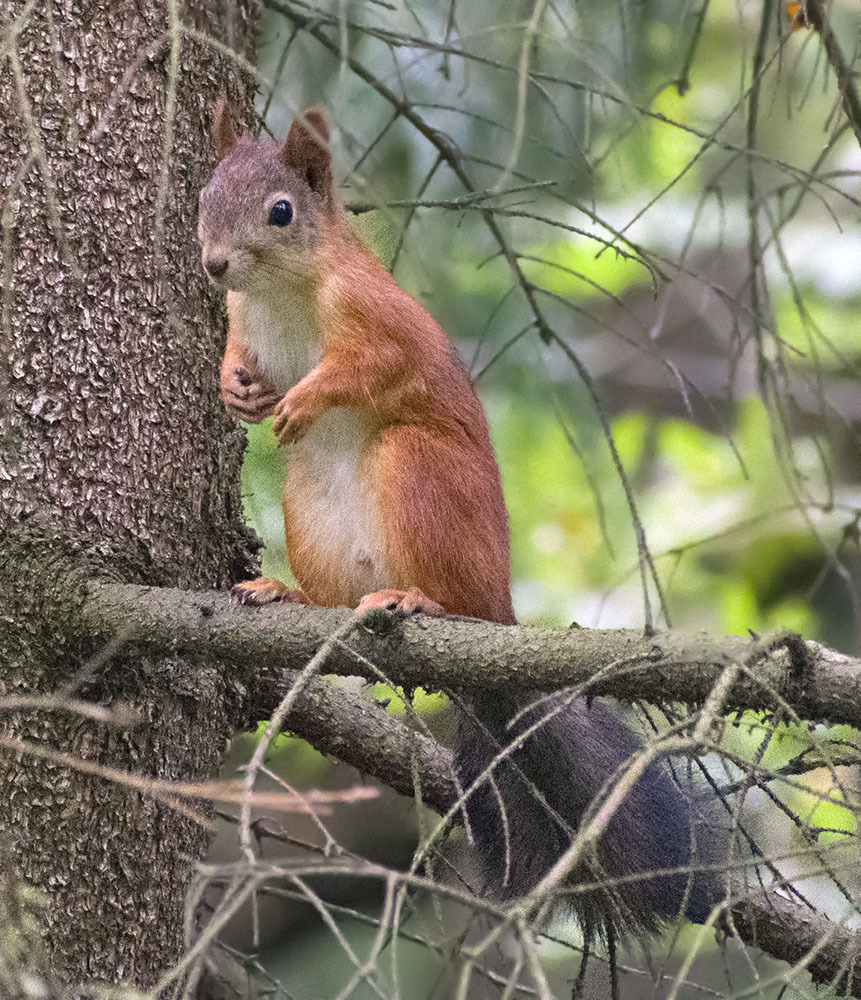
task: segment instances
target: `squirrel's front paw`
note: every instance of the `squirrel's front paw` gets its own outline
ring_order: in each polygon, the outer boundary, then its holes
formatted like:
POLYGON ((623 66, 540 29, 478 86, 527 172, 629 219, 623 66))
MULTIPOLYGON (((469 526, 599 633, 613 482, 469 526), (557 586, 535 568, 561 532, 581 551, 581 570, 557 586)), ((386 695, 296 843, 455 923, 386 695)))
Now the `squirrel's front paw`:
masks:
POLYGON ((228 411, 233 415, 249 423, 257 424, 273 413, 280 398, 278 391, 265 379, 243 367, 237 366, 229 371, 222 379, 221 388, 222 398, 228 411))
POLYGON ((280 445, 292 444, 301 439, 307 432, 316 420, 318 415, 313 413, 309 407, 303 406, 291 389, 275 407, 273 425, 273 431, 280 445))

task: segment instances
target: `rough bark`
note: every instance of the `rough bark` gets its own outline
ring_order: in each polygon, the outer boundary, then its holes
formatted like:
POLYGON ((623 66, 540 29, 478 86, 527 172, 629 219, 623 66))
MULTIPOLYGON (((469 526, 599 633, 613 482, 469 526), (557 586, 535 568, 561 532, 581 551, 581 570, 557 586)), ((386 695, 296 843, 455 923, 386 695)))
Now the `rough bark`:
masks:
MULTIPOLYGON (((0 591, 0 688, 4 693, 76 687, 83 694, 132 702, 148 724, 123 732, 80 718, 22 712, 0 719, 5 737, 27 739, 95 762, 162 778, 210 777, 232 729, 221 677, 198 672, 192 686, 183 656, 122 654, 110 675, 90 681, 78 648, 63 635, 62 620, 51 622, 40 572, 13 539, 35 526, 34 554, 51 536, 88 553, 93 568, 154 585, 219 587, 247 571, 255 546, 242 524, 239 487, 242 436, 221 413, 215 373, 223 338, 222 307, 199 273, 195 240, 197 192, 209 166, 208 111, 224 84, 247 107, 251 87, 209 47, 167 34, 170 5, 118 0, 12 0, 0 14, 0 205, 3 227, 0 376, 0 591)), ((191 863, 205 849, 205 830, 161 805, 51 762, 38 763, 7 753, 0 754, 0 836, 18 876, 49 896, 43 911, 49 960, 71 981, 89 979, 150 984, 181 951, 183 897, 191 863)), ((249 53, 253 0, 191 0, 178 11, 182 19, 249 53)))

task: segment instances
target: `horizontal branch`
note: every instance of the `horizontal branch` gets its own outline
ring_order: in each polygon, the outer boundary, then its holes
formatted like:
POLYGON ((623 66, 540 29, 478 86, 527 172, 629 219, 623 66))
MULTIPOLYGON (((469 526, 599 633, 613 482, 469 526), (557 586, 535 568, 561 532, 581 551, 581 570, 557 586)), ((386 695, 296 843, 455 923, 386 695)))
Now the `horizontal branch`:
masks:
MULTIPOLYGON (((861 661, 789 633, 764 641, 670 630, 647 637, 641 631, 509 626, 462 619, 400 618, 376 609, 355 620, 355 630, 334 647, 325 665, 325 673, 360 676, 375 682, 384 677, 410 690, 420 686, 431 690, 496 689, 546 691, 578 686, 591 695, 611 695, 626 701, 702 703, 728 662, 745 666, 726 698, 726 709, 773 709, 787 703, 801 718, 861 726, 861 661)), ((226 594, 93 582, 76 618, 80 634, 105 645, 121 634, 129 642, 160 650, 197 654, 231 664, 231 676, 247 686, 280 684, 283 670, 301 670, 323 642, 355 615, 351 610, 280 605, 257 609, 237 606, 226 594)))

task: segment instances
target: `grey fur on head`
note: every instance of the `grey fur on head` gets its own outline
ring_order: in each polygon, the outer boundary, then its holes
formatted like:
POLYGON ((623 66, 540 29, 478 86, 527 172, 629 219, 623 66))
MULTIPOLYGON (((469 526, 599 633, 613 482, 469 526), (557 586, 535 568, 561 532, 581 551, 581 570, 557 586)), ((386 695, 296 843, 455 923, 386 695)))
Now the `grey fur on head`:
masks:
POLYGON ((199 196, 198 235, 206 268, 222 287, 241 292, 274 291, 289 282, 311 279, 316 272, 316 239, 323 215, 331 225, 338 224, 337 203, 332 180, 330 154, 323 138, 328 136, 321 114, 307 111, 305 120, 295 119, 286 140, 256 139, 239 131, 223 97, 214 108, 213 139, 219 159, 212 177, 199 196), (291 215, 289 224, 271 225, 270 213, 275 203, 288 201, 291 215))

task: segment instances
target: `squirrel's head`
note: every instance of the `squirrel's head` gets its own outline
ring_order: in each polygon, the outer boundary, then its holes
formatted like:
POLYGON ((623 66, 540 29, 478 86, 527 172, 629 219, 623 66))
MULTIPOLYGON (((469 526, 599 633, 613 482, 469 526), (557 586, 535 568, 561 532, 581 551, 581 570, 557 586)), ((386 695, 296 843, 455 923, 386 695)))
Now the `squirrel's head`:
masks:
POLYGON ((222 288, 245 292, 264 291, 280 284, 306 280, 314 277, 316 249, 328 225, 335 224, 339 213, 332 179, 327 127, 320 112, 308 111, 294 121, 284 143, 241 135, 222 97, 215 108, 213 134, 218 163, 212 178, 200 194, 198 231, 204 267, 211 279, 222 288))

